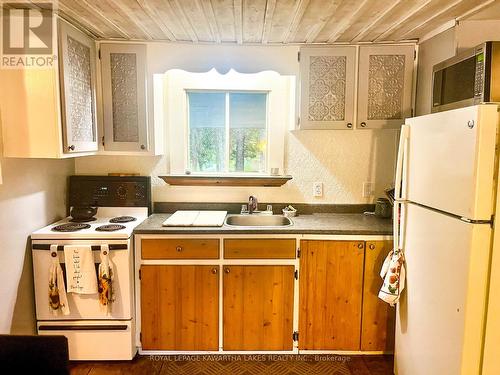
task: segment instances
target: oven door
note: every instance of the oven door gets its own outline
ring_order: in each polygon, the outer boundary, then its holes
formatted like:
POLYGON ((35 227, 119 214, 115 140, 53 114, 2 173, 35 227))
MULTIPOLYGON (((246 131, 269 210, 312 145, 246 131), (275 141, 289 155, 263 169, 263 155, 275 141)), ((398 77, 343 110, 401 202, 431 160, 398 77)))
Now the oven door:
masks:
POLYGON ((70 311, 70 315, 63 315, 59 310, 55 315, 49 306, 48 291, 49 270, 52 260, 50 245, 47 241, 35 240, 32 245, 35 298, 37 320, 79 320, 104 319, 108 320, 115 319, 132 319, 133 306, 133 253, 130 240, 125 241, 73 240, 60 240, 50 243, 59 245, 58 252, 59 261, 65 276, 65 284, 67 286, 63 245, 92 245, 97 278, 97 271, 100 260, 100 244, 108 244, 110 248, 109 258, 113 265, 114 275, 112 287, 114 300, 109 313, 102 309, 97 294, 84 295, 86 294, 67 293, 67 298, 70 311))

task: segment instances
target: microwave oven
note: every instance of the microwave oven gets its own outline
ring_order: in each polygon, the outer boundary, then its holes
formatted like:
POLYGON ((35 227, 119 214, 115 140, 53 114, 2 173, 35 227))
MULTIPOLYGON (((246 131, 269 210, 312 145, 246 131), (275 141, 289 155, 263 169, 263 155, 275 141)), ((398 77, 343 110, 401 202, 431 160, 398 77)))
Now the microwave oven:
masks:
POLYGON ((488 41, 476 47, 459 54, 438 64, 434 65, 433 70, 432 93, 432 101, 431 112, 437 112, 489 102, 500 102, 500 42, 488 41))

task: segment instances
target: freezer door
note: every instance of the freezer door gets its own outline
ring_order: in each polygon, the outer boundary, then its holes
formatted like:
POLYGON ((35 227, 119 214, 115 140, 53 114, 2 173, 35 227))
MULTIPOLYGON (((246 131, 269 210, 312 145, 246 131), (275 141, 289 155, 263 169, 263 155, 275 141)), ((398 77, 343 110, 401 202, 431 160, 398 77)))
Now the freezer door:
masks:
POLYGON ((414 202, 466 218, 478 220, 490 220, 493 211, 495 152, 499 114, 496 105, 478 105, 409 119, 405 122, 409 127, 407 155, 404 165, 402 198, 414 202))
POLYGON ((401 375, 427 375, 431 374, 450 375, 466 375, 479 373, 485 309, 491 234, 491 230, 488 224, 470 224, 453 217, 409 203, 404 203, 401 221, 401 239, 406 261, 406 286, 397 307, 395 357, 395 373, 401 375))

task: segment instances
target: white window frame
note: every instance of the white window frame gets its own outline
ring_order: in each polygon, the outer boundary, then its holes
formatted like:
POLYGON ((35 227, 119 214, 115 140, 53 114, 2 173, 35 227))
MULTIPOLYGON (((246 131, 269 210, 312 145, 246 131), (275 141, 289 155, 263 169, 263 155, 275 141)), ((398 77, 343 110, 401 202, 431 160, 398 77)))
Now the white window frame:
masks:
POLYGON ((231 70, 226 74, 220 74, 214 69, 205 73, 193 73, 175 69, 164 74, 164 95, 170 162, 170 174, 183 174, 190 168, 189 161, 189 133, 188 112, 189 114, 187 92, 196 91, 251 92, 267 92, 267 120, 266 125, 267 133, 266 169, 263 173, 249 172, 224 172, 210 173, 204 172, 192 173, 199 175, 266 175, 270 174, 271 168, 279 168, 280 174, 284 172, 285 138, 286 131, 293 128, 295 109, 295 79, 291 76, 281 76, 278 72, 268 71, 252 74, 243 74, 231 70))
MULTIPOLYGON (((265 125, 266 135, 265 163, 264 172, 243 172, 246 175, 256 174, 259 175, 267 172, 269 169, 268 165, 269 145, 270 140, 269 133, 269 91, 243 90, 215 90, 211 89, 201 90, 189 90, 185 90, 186 97, 188 97, 189 93, 221 93, 225 94, 225 142, 224 146, 225 166, 225 171, 209 172, 197 172, 190 170, 194 174, 211 174, 215 175, 226 174, 241 174, 242 172, 233 172, 229 171, 230 153, 230 131, 231 127, 230 118, 230 94, 237 93, 245 93, 266 94, 266 121, 265 125)), ((190 151, 190 137, 189 114, 189 99, 187 98, 188 119, 186 124, 187 128, 186 167, 191 168, 190 151)))

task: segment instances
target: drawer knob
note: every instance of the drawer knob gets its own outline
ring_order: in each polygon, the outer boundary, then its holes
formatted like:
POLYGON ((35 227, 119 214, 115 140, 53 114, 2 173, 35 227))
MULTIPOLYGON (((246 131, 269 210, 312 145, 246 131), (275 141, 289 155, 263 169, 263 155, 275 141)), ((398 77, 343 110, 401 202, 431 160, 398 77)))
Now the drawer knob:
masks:
POLYGON ((364 128, 364 126, 365 128, 367 124, 366 123, 366 122, 362 122, 361 121, 360 126, 364 128))
POLYGON ((227 268, 227 266, 224 270, 226 274, 230 273, 230 268, 227 268))
POLYGON ((370 250, 374 250, 375 249, 375 245, 374 244, 370 244, 369 247, 370 250))
POLYGON ((181 252, 182 251, 182 247, 181 246, 177 246, 176 249, 177 252, 181 252))
POLYGON ((217 274, 218 273, 218 269, 216 267, 212 268, 212 272, 211 270, 212 274, 217 274))
POLYGON ((364 247, 363 243, 358 243, 358 249, 362 249, 364 247))

